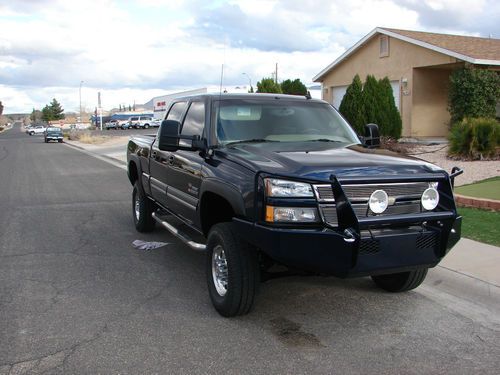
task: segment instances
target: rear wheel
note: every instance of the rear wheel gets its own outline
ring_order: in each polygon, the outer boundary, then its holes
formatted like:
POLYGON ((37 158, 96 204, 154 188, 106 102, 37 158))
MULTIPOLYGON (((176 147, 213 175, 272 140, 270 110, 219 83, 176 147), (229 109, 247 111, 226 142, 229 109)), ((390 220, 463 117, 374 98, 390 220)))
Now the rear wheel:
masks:
POLYGON ((235 231, 232 223, 219 223, 212 227, 208 236, 206 262, 206 275, 210 298, 215 308, 222 316, 229 317, 247 314, 252 308, 260 280, 260 271, 256 252, 254 248, 242 240, 235 231))
POLYGON ((134 186, 132 196, 132 210, 134 222, 137 231, 142 232, 148 232, 153 230, 155 225, 155 221, 152 217, 152 213, 154 212, 154 203, 149 199, 145 196, 137 180, 134 186))
POLYGON ((412 271, 399 273, 383 275, 372 276, 372 279, 377 286, 387 291, 392 292, 401 292, 408 291, 414 289, 420 285, 424 280, 428 271, 427 267, 422 269, 414 270, 412 271))

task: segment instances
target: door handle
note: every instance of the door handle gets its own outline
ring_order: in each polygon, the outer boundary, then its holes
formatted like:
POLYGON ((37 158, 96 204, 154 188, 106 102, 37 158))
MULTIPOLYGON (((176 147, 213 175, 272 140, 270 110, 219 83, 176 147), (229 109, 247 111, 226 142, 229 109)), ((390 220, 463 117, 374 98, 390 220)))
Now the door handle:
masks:
POLYGON ((168 158, 168 162, 169 164, 173 164, 175 159, 175 156, 174 155, 170 155, 168 158))

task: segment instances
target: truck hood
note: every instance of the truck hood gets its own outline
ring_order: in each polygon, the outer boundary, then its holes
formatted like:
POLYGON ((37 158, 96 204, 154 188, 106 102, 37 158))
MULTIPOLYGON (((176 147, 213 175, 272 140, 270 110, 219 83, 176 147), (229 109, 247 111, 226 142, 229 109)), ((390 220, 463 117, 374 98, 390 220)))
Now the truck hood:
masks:
POLYGON ((329 181, 331 175, 333 174, 340 178, 362 176, 366 177, 408 175, 437 172, 441 173, 442 169, 419 159, 401 155, 387 150, 379 149, 368 149, 356 144, 348 146, 340 143, 318 142, 284 142, 276 143, 240 144, 224 148, 220 150, 222 156, 254 171, 277 175, 294 176, 310 180, 329 181))

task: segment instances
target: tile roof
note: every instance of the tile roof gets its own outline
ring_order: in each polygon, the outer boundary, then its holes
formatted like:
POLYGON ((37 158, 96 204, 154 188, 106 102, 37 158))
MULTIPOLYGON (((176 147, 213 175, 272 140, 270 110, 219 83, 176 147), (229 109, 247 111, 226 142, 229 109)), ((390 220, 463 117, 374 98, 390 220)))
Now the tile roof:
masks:
POLYGON ((468 36, 453 35, 414 31, 386 28, 381 28, 382 30, 386 30, 397 34, 442 48, 476 59, 483 60, 500 60, 500 39, 474 37, 468 36))

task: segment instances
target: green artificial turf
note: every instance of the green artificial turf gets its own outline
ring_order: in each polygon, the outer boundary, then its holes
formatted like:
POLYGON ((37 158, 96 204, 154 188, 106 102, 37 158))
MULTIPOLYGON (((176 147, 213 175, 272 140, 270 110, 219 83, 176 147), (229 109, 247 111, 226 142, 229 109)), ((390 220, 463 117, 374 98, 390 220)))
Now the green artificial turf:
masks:
POLYGON ((473 208, 459 208, 458 210, 459 214, 463 216, 462 229, 462 236, 471 239, 481 242, 486 243, 500 247, 500 212, 482 210, 473 208))
POLYGON ((488 179, 468 185, 460 186, 455 188, 455 192, 458 194, 473 197, 500 200, 500 177, 496 177, 488 179))

